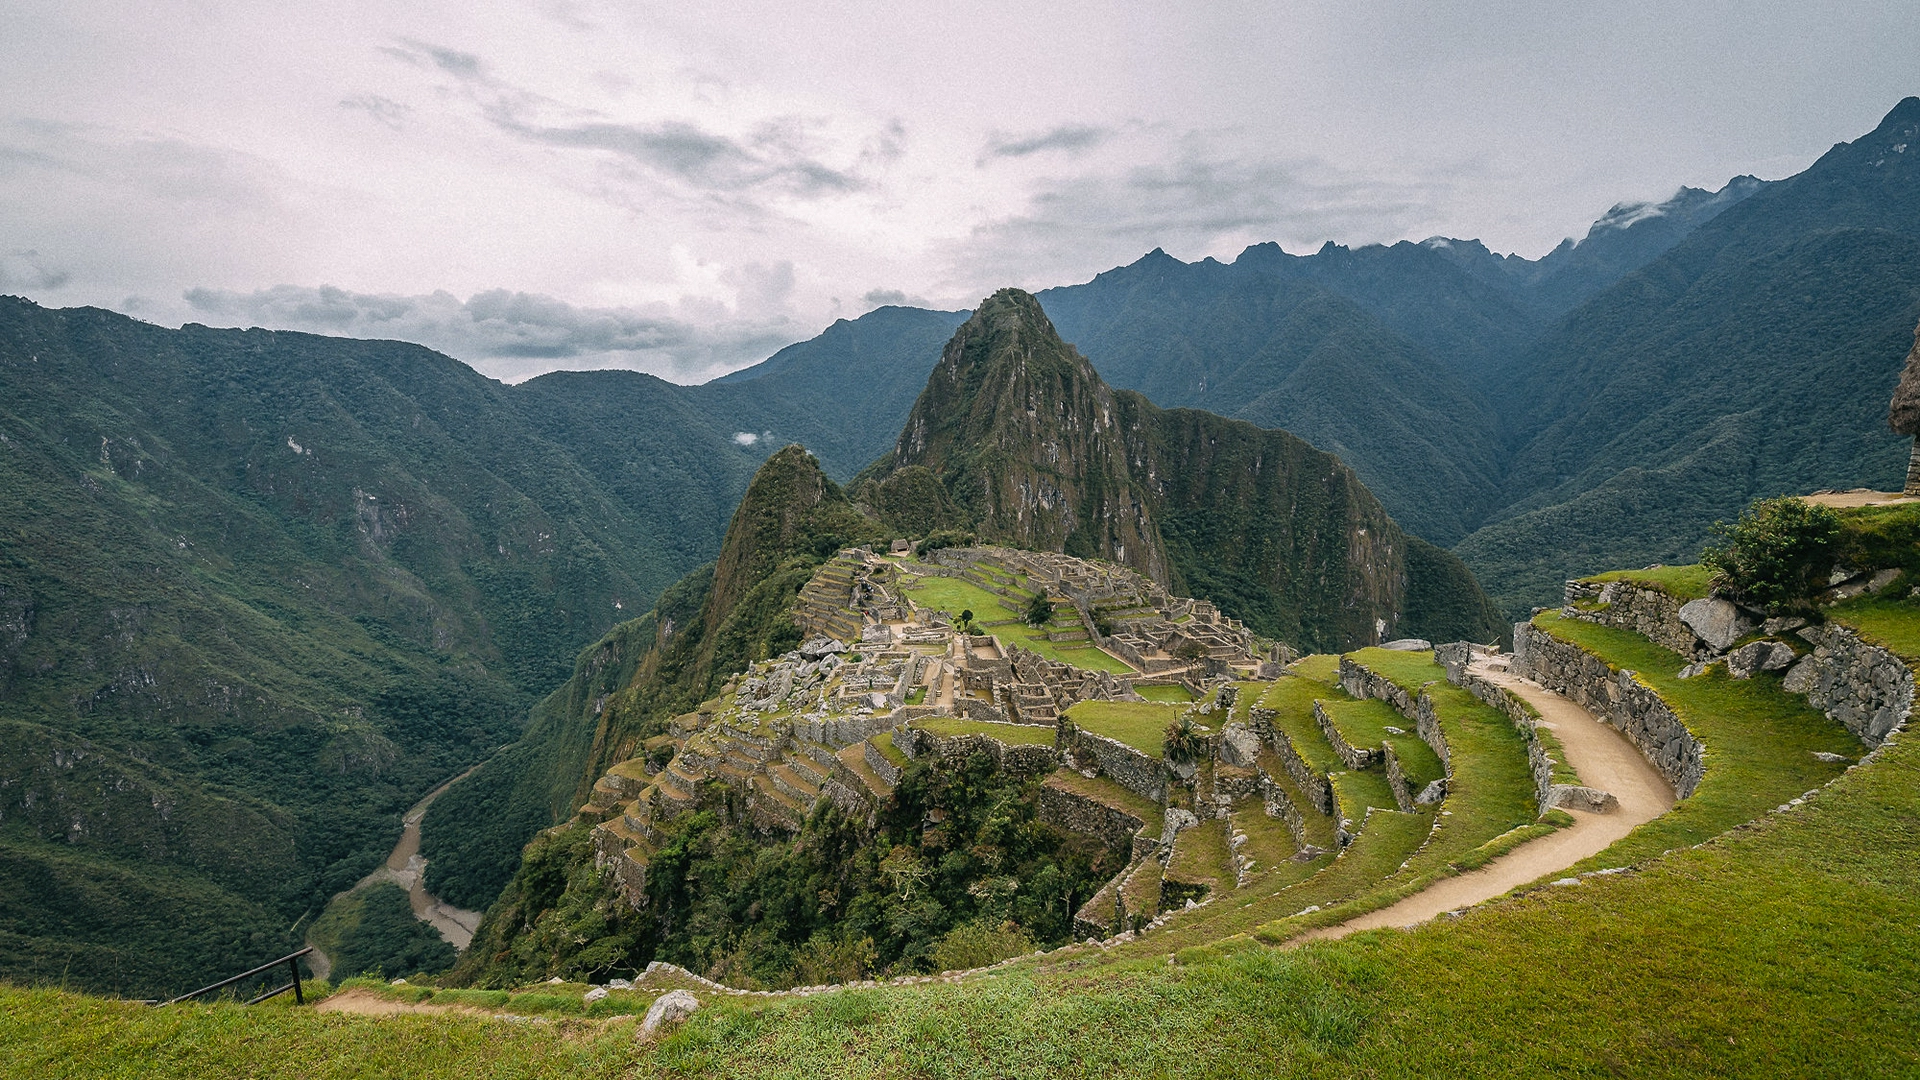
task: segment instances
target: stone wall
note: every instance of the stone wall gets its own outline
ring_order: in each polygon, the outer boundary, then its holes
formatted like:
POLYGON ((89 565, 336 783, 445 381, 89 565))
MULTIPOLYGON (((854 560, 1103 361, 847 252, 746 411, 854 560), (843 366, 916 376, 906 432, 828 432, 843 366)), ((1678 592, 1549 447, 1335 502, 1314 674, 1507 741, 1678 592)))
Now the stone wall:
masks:
POLYGON ((1253 727, 1274 750, 1290 779, 1314 804, 1314 808, 1324 814, 1332 814, 1334 810, 1332 788, 1327 778, 1311 769, 1299 755, 1286 734, 1272 724, 1276 712, 1257 705, 1249 709, 1249 720, 1253 727))
POLYGON ((1566 582, 1564 616, 1633 632, 1685 657, 1694 657, 1701 644, 1693 630, 1681 621, 1679 614, 1683 601, 1663 591, 1624 581, 1588 582, 1574 580, 1566 582), (1583 601, 1603 605, 1590 610, 1575 606, 1583 601))
POLYGON ((1158 842, 1158 835, 1141 835, 1148 824, 1130 812, 1104 804, 1092 798, 1044 783, 1039 789, 1035 809, 1037 818, 1042 822, 1065 831, 1093 837, 1110 847, 1129 851, 1132 858, 1154 849, 1158 842))
POLYGON ((1282 821, 1288 828, 1294 839, 1297 847, 1305 850, 1308 846, 1302 809, 1294 804, 1283 788, 1267 776, 1264 771, 1260 775, 1259 792, 1262 798, 1264 811, 1269 817, 1282 821))
POLYGON ((1601 720, 1622 731, 1673 786, 1678 797, 1684 799, 1695 791, 1703 775, 1706 749, 1665 702, 1632 671, 1615 671, 1603 660, 1526 622, 1515 625, 1515 651, 1511 663, 1513 671, 1565 696, 1584 707, 1601 720))
POLYGON ((1408 783, 1398 757, 1390 744, 1384 747, 1385 766, 1387 778, 1398 808, 1403 812, 1413 812, 1415 808, 1414 793, 1409 790, 1408 783))
POLYGON ((864 761, 870 770, 888 783, 897 785, 904 774, 904 770, 897 766, 870 741, 862 743, 864 761))
POLYGON ((1782 685, 1787 691, 1805 694, 1810 704, 1844 725, 1870 748, 1878 748, 1907 718, 1914 706, 1915 680, 1912 670, 1895 654, 1862 641, 1854 632, 1836 624, 1799 629, 1798 634, 1815 646, 1814 651, 1803 657, 1787 672, 1782 685))
POLYGON ((1313 703, 1313 716, 1323 734, 1347 768, 1354 770, 1364 770, 1372 766, 1377 752, 1373 748, 1352 746, 1332 721, 1321 702, 1317 700, 1313 703))
POLYGON ((945 763, 959 764, 978 752, 987 755, 1001 770, 1018 776, 1051 771, 1058 763, 1058 754, 1052 746, 1026 744, 1012 745, 986 735, 966 734, 954 735, 938 734, 907 726, 899 729, 894 736, 895 745, 912 759, 928 758, 945 763))
POLYGON ((1091 762, 1099 773, 1155 803, 1164 803, 1166 791, 1166 769, 1162 758, 1151 757, 1139 750, 1113 739, 1083 731, 1064 719, 1060 726, 1059 748, 1084 763, 1091 762))
POLYGON ((1526 740, 1530 773, 1535 787, 1537 812, 1543 815, 1552 809, 1562 807, 1608 813, 1619 805, 1612 794, 1592 787, 1556 782, 1556 767, 1561 764, 1547 744, 1552 736, 1542 737, 1537 710, 1514 693, 1471 672, 1463 665, 1447 667, 1449 681, 1467 690, 1481 701, 1505 715, 1526 740))

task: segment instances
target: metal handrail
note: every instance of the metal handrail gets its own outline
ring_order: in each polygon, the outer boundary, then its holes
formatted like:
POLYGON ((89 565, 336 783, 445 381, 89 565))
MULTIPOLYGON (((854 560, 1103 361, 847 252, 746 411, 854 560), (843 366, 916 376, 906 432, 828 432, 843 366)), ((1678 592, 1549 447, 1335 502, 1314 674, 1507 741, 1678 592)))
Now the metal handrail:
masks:
POLYGON ((251 1006, 292 989, 297 1003, 304 1004, 298 960, 315 951, 312 947, 306 947, 294 953, 216 983, 160 1003, 162 1007, 218 990, 268 971, 283 964, 289 967, 291 974, 291 983, 262 994, 245 1003, 251 1006))

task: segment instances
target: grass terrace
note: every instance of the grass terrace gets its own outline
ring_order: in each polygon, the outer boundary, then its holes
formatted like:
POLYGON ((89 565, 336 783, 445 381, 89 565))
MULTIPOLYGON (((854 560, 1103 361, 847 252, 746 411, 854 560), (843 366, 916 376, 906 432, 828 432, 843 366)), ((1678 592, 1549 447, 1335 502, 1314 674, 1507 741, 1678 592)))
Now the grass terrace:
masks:
MULTIPOLYGON (((955 618, 965 609, 974 612, 974 623, 1008 645, 1018 645, 1053 661, 1071 664, 1080 668, 1122 674, 1132 673, 1134 669, 1118 658, 1088 644, 1067 644, 1048 640, 1046 628, 1031 628, 1024 621, 1024 604, 1012 601, 964 579, 929 575, 902 590, 918 605, 943 612, 955 618), (1022 611, 1011 610, 1009 603, 1020 604, 1022 611)), ((1054 627, 1081 626, 1074 611, 1057 614, 1054 627)))
POLYGON ((1902 590, 1895 589, 1877 596, 1863 596, 1827 609, 1829 619, 1854 630, 1864 639, 1892 651, 1910 663, 1920 662, 1920 605, 1909 599, 1895 597, 1902 590))
MULTIPOLYGON (((1111 738, 1157 759, 1163 752, 1167 726, 1187 710, 1185 705, 1151 702, 1082 701, 1068 709, 1065 717, 1086 732, 1111 738)), ((1195 725, 1202 731, 1211 730, 1203 725, 1195 725)))
POLYGON ((1177 838, 1165 872, 1168 879, 1196 884, 1210 883, 1221 889, 1231 889, 1237 880, 1232 868, 1227 821, 1210 818, 1181 832, 1177 838))
POLYGON ((1135 686, 1136 693, 1150 701, 1164 703, 1190 703, 1195 700, 1191 692, 1181 685, 1158 685, 1156 686, 1135 686))
POLYGON ((1708 594, 1710 573, 1706 567, 1696 564, 1635 570, 1617 570, 1593 576, 1584 580, 1597 582, 1624 581, 1667 593, 1681 600, 1704 599, 1708 594))
POLYGON ((1421 785, 1442 777, 1446 771, 1437 754, 1418 736, 1412 733, 1413 723, 1384 701, 1323 698, 1320 703, 1333 727, 1351 746, 1377 748, 1387 744, 1392 746, 1410 783, 1421 785), (1400 734, 1389 733, 1388 728, 1395 728, 1400 734))
POLYGON ((882 755, 893 765, 905 769, 910 761, 903 752, 895 745, 892 731, 878 733, 869 740, 882 755))
POLYGON ((909 726, 932 734, 949 736, 972 735, 992 738, 1008 745, 1054 745, 1057 730, 1051 725, 1014 724, 971 720, 954 717, 928 717, 910 722, 909 726))
POLYGON ((1344 695, 1331 683, 1318 681, 1306 676, 1282 676, 1268 687, 1258 702, 1261 706, 1275 711, 1274 728, 1288 737, 1298 755, 1315 772, 1330 773, 1346 768, 1313 718, 1312 706, 1315 699, 1336 700, 1344 695))
POLYGON ((1841 726, 1808 706, 1803 699, 1781 692, 1777 675, 1763 673, 1746 680, 1733 680, 1718 666, 1705 675, 1682 681, 1676 677, 1685 659, 1630 632, 1564 618, 1552 611, 1536 616, 1534 624, 1559 639, 1580 646, 1618 669, 1631 669, 1653 688, 1707 747, 1707 768, 1698 789, 1667 814, 1643 825, 1578 869, 1625 865, 1713 837, 1744 822, 1763 817, 1768 810, 1831 780, 1845 770, 1845 764, 1821 762, 1812 755, 1818 750, 1857 758, 1865 751, 1861 743, 1841 726))

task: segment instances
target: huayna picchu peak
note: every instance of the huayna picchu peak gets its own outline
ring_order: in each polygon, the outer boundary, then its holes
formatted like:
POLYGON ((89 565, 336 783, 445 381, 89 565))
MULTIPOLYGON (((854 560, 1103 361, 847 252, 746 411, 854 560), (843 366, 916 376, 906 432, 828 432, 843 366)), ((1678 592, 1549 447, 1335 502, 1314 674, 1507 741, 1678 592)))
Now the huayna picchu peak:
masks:
POLYGON ((1355 647, 1400 637, 1496 640, 1503 621, 1464 565, 1448 553, 1405 533, 1345 464, 1290 434, 1192 409, 1160 410, 1140 393, 1108 387, 1085 357, 1058 335, 1036 298, 1020 290, 1005 289, 986 299, 946 345, 891 454, 855 478, 853 493, 891 528, 906 532, 937 517, 973 530, 982 540, 1110 560, 1136 569, 1163 586, 1212 600, 1262 633, 1304 648, 1355 647), (929 473, 945 497, 930 492, 929 473))

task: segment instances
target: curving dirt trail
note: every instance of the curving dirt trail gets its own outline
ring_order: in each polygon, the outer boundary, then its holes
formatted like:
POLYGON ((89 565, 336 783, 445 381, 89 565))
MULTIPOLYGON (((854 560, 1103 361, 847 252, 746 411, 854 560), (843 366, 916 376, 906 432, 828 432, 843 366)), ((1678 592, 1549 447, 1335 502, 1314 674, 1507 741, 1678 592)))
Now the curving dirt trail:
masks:
POLYGON ((1611 792, 1619 802, 1618 810, 1603 814, 1568 809, 1576 824, 1528 843, 1478 869, 1436 882, 1432 887, 1388 907, 1338 925, 1308 932, 1299 941, 1339 938, 1356 931, 1386 927, 1412 927, 1442 914, 1495 898, 1597 854, 1639 825, 1669 811, 1676 801, 1672 787, 1624 736, 1569 699, 1509 673, 1504 658, 1478 657, 1471 670, 1518 695, 1541 713, 1541 724, 1553 732, 1562 744, 1566 762, 1587 786, 1611 792))

